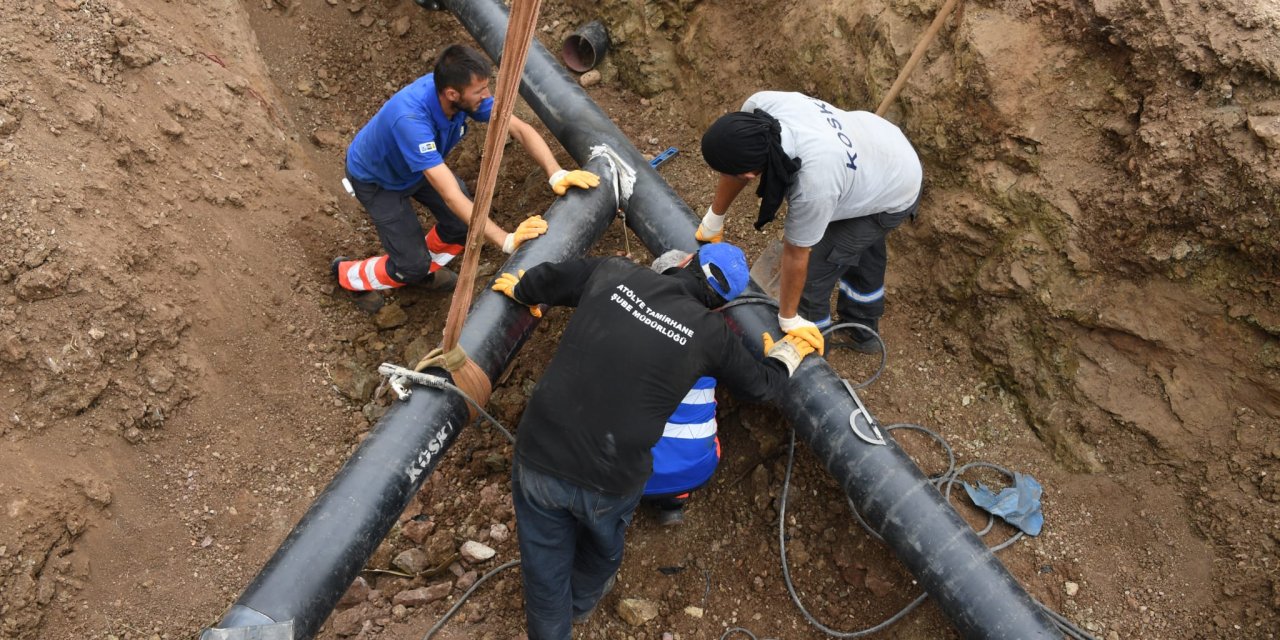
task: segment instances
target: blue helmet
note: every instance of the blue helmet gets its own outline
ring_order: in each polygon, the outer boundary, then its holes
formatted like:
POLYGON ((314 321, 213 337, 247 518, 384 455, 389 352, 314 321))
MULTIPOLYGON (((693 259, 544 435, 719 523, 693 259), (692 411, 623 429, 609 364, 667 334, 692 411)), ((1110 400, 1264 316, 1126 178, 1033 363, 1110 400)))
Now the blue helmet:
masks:
POLYGON ((731 301, 737 297, 746 289, 750 278, 748 264, 741 249, 728 243, 710 243, 701 247, 698 252, 699 265, 710 287, 726 301, 731 301))

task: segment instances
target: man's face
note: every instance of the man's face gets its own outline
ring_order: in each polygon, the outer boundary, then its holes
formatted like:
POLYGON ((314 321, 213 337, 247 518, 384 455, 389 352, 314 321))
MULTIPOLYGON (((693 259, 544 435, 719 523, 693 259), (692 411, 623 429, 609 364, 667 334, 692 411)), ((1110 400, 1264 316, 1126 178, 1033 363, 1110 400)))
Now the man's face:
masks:
POLYGON ((484 100, 490 97, 489 79, 485 77, 473 76, 472 82, 459 91, 450 87, 447 91, 453 102, 453 106, 462 111, 472 112, 478 109, 484 100))

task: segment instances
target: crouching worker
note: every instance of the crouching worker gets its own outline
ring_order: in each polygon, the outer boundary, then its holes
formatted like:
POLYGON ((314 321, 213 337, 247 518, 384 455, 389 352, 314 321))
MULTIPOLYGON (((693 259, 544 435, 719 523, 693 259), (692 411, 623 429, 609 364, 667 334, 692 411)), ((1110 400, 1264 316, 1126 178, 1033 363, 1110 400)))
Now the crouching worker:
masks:
MULTIPOLYGON (((653 472, 646 484, 642 501, 654 507, 658 523, 664 526, 675 526, 684 522, 683 511, 691 493, 707 483, 716 470, 721 454, 717 431, 715 388, 716 380, 708 375, 698 379, 666 422, 662 436, 652 450, 653 472)), ((673 249, 654 260, 651 268, 656 272, 671 275, 689 260, 689 253, 673 249)))
POLYGON ((704 376, 698 379, 666 423, 662 436, 652 450, 653 472, 645 486, 643 500, 655 509, 657 522, 665 527, 683 524, 685 506, 692 492, 704 486, 714 474, 721 456, 717 430, 715 390, 716 382, 714 377, 704 376))
POLYGON ((663 433, 664 425, 699 377, 712 375, 732 391, 754 401, 776 400, 787 378, 812 350, 805 341, 788 337, 772 346, 763 362, 754 358, 715 310, 736 297, 748 286, 748 268, 741 250, 729 244, 707 245, 664 275, 619 257, 593 258, 543 264, 519 275, 504 273, 492 287, 538 314, 540 304, 578 307, 562 334, 558 349, 534 389, 518 427, 512 474, 512 489, 521 555, 526 618, 530 640, 568 640, 572 621, 585 621, 612 584, 623 557, 624 536, 653 468, 651 451, 663 433))
MULTIPOLYGON (((458 277, 444 266, 463 251, 474 206, 466 187, 444 160, 463 138, 471 121, 488 123, 493 105, 489 85, 492 67, 477 51, 462 45, 450 45, 440 54, 433 71, 395 93, 356 135, 346 154, 346 179, 353 194, 369 214, 386 254, 355 260, 340 255, 331 262, 331 272, 342 288, 356 292, 391 289, 414 283, 427 289, 452 290, 458 277), (425 234, 413 206, 413 200, 426 207, 435 219, 435 226, 425 234)), ((509 133, 545 172, 554 193, 563 196, 570 187, 589 189, 599 185, 598 177, 586 171, 562 169, 544 140, 532 126, 513 115, 509 121, 509 133)), ((546 232, 547 224, 539 215, 525 219, 510 233, 490 219, 482 232, 488 241, 510 255, 520 245, 546 232)))

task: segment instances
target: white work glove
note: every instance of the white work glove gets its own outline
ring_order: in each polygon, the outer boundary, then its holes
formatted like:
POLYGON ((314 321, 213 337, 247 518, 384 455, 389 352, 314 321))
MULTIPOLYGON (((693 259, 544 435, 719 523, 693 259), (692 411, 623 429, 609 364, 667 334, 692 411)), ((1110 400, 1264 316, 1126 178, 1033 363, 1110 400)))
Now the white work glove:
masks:
POLYGON ((805 340, 789 334, 776 344, 769 333, 765 332, 762 336, 766 357, 777 359, 787 367, 789 376, 794 374, 804 357, 814 352, 814 348, 805 340))
POLYGON ((516 230, 506 236, 502 248, 505 254, 512 254, 523 242, 537 237, 547 232, 548 226, 544 219, 539 214, 528 218, 520 223, 516 230))
POLYGON ((582 189, 590 189, 599 185, 600 177, 591 172, 583 170, 571 170, 559 169, 548 180, 549 184, 557 196, 564 196, 570 187, 576 187, 582 189))
POLYGON ((794 336, 808 343, 820 355, 824 355, 825 348, 823 336, 820 329, 813 323, 797 315, 789 318, 779 315, 778 320, 781 329, 790 336, 794 336))
POLYGON ((700 242, 718 243, 722 241, 723 237, 723 230, 725 214, 715 214, 710 205, 695 233, 695 239, 700 242))

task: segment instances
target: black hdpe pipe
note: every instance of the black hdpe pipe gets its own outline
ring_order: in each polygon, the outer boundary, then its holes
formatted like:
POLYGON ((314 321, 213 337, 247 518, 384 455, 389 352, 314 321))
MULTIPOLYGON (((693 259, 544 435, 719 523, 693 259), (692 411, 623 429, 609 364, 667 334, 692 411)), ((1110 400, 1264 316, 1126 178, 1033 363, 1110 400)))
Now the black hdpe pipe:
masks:
MULTIPOLYGON (((856 405, 839 377, 823 359, 808 357, 791 379, 782 410, 872 527, 926 590, 965 638, 1026 640, 1063 637, 1053 623, 904 452, 891 439, 888 445, 872 445, 855 438, 848 423, 856 405)), ((520 93, 561 143, 581 163, 589 156, 591 144, 607 143, 636 170, 636 189, 626 208, 628 223, 655 256, 669 249, 696 250, 696 217, 600 109, 535 39, 530 50, 520 93)), ((492 58, 499 61, 507 24, 506 9, 494 0, 436 0, 455 15, 492 58)), ((726 311, 729 323, 758 354, 762 349, 760 337, 765 330, 780 335, 773 308, 762 305, 740 305, 726 311)))
MULTIPOLYGON (((214 627, 203 631, 202 640, 258 639, 289 640, 312 638, 406 507, 470 419, 466 400, 455 393, 416 386, 407 401, 396 401, 316 500, 256 577, 214 627)), ((556 201, 546 213, 549 229, 545 235, 522 246, 502 270, 527 269, 544 262, 565 260, 582 255, 604 232, 616 214, 612 176, 604 159, 582 164, 602 178, 599 188, 573 191, 556 201)), ((460 345, 493 382, 497 379, 538 323, 527 310, 488 290, 478 296, 460 335, 460 345)))

